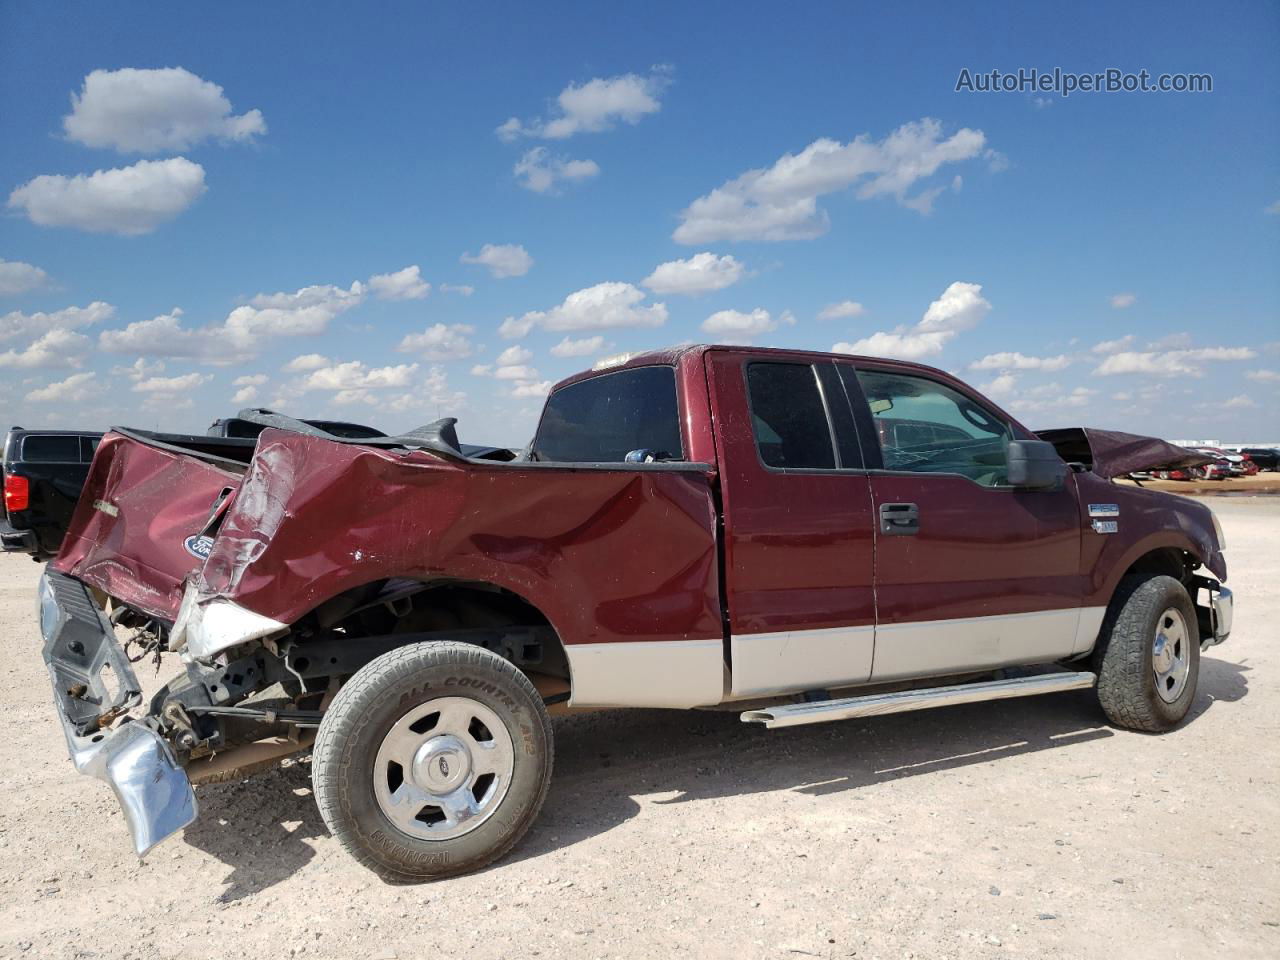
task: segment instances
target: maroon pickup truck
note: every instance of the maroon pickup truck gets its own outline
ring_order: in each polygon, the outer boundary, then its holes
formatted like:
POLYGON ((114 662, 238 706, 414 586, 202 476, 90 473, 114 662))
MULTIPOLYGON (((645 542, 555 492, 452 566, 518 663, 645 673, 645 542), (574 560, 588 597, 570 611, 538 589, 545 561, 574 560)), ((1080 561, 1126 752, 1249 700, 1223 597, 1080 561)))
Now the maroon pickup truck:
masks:
POLYGON ((316 799, 328 828, 360 862, 395 880, 438 878, 477 868, 510 849, 544 803, 554 755, 549 710, 610 707, 731 708, 767 728, 1091 687, 1112 723, 1153 732, 1177 725, 1195 697, 1201 649, 1226 638, 1232 622, 1221 531, 1209 508, 1110 478, 1195 455, 1148 438, 1065 429, 1038 437, 960 380, 919 364, 794 351, 695 345, 622 359, 563 381, 551 391, 531 446, 510 463, 466 456, 449 419, 400 437, 347 439, 277 416, 243 455, 225 458, 117 428, 102 439, 61 551, 40 583, 41 626, 59 714, 76 767, 113 785, 140 854, 196 818, 195 784, 238 775, 310 746, 316 799), (129 655, 179 653, 184 669, 143 707, 129 655))

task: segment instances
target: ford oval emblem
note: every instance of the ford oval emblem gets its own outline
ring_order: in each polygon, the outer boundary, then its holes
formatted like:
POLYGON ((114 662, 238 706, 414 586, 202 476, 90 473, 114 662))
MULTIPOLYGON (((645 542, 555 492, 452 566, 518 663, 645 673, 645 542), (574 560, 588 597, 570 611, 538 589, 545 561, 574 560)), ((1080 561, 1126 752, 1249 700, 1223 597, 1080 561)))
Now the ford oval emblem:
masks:
POLYGON ((211 551, 213 543, 213 538, 203 535, 195 535, 187 537, 184 541, 184 546, 188 553, 202 561, 207 559, 211 551))

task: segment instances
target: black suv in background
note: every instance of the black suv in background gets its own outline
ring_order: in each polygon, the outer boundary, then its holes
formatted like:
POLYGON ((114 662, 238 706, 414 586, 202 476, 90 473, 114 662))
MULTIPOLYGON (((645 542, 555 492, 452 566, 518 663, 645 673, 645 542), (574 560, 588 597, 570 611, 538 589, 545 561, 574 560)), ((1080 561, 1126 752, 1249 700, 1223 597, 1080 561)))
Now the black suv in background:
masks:
POLYGON ((4 551, 29 553, 38 561, 47 560, 57 553, 102 433, 95 432, 26 429, 14 426, 5 437, 2 458, 4 507, 0 519, 0 546, 4 551))

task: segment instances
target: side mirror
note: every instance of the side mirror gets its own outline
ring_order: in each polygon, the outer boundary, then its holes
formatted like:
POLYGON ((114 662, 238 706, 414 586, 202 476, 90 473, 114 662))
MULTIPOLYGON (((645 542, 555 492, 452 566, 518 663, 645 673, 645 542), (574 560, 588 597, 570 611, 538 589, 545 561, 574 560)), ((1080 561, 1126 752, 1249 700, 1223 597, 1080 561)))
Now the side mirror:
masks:
POLYGON ((1008 481, 1011 486, 1029 489, 1047 489, 1059 486, 1069 469, 1050 442, 1035 440, 1011 440, 1008 445, 1008 481))

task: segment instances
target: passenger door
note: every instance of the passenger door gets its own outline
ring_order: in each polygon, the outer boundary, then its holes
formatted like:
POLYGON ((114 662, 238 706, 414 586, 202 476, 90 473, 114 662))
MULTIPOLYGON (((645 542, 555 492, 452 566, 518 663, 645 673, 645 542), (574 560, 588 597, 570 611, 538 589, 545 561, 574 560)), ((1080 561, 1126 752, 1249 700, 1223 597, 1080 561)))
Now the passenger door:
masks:
POLYGON ((742 696, 862 683, 869 678, 874 641, 873 534, 870 488, 847 399, 832 361, 796 355, 763 356, 745 351, 712 350, 706 354, 709 383, 715 403, 715 437, 720 470, 732 696, 742 696))
POLYGON ((1081 532, 1073 475, 1055 490, 1018 490, 1007 483, 1007 446, 1016 428, 957 381, 864 362, 838 364, 863 440, 876 519, 875 591, 878 614, 872 680, 881 681, 1059 659, 1083 648, 1099 628, 1101 610, 1090 610, 1082 619, 1079 568, 1081 532))

